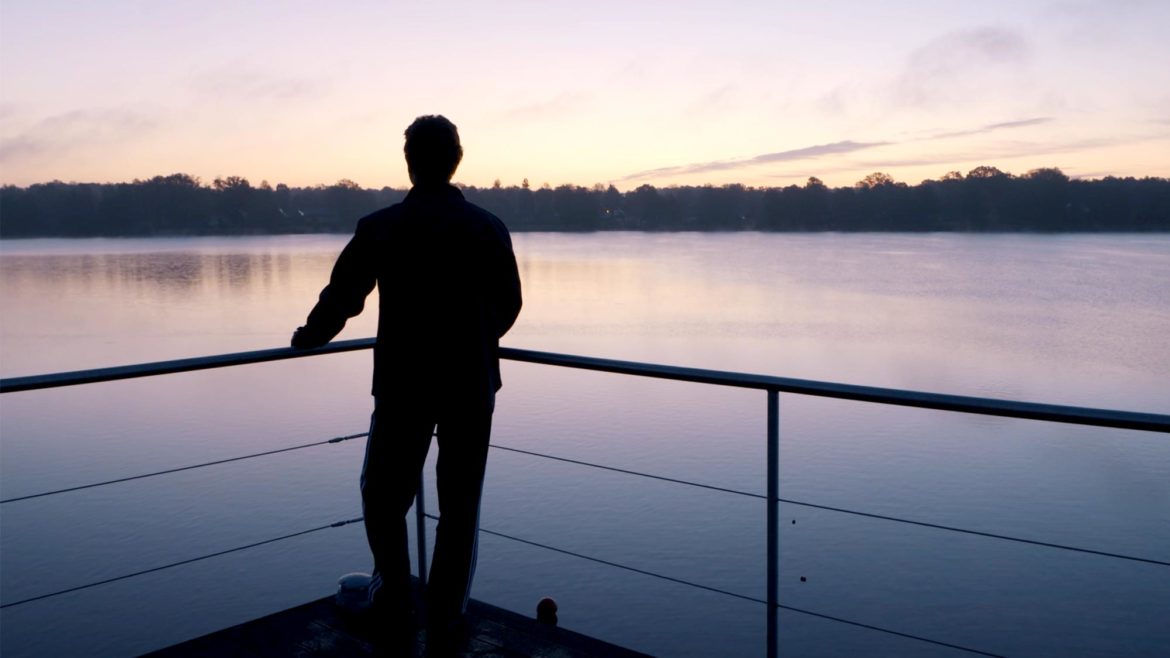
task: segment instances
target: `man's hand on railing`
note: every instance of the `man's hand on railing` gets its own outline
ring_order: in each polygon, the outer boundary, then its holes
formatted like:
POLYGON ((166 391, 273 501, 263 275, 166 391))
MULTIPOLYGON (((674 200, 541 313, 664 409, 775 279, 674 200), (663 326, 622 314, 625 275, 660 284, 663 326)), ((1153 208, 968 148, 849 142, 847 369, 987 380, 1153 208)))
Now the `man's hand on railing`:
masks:
POLYGON ((296 328, 291 339, 291 347, 298 349, 310 349, 322 346, 329 342, 327 338, 322 341, 321 336, 315 335, 304 326, 296 328))

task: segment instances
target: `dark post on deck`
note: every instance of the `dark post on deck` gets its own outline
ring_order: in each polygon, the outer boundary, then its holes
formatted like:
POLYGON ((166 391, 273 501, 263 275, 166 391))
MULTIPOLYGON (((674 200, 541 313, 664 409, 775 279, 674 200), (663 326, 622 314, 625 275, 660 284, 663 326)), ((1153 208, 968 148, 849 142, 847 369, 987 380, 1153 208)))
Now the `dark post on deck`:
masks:
POLYGON ((778 390, 768 388, 767 393, 767 589, 767 658, 775 658, 778 654, 778 581, 779 521, 778 514, 779 494, 778 487, 779 429, 778 390))
POLYGON ((425 499, 423 474, 420 472, 419 485, 416 495, 415 509, 416 513, 416 535, 417 551, 418 579, 421 585, 425 586, 427 579, 427 552, 425 499))

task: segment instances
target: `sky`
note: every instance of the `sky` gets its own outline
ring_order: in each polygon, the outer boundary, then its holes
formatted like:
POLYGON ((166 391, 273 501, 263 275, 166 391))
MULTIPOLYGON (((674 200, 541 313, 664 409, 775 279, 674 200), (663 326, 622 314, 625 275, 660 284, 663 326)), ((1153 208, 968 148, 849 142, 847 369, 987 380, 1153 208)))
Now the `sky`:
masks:
POLYGON ((1170 176, 1170 6, 1167 0, 1052 1, 890 0, 880 1, 562 2, 551 0, 504 2, 301 2, 1 0, 0 5, 0 183, 22 185, 48 181, 117 182, 181 172, 209 181, 226 175, 303 187, 350 179, 367 188, 409 186, 401 153, 403 129, 418 115, 442 113, 458 125, 466 154, 454 181, 468 185, 612 184, 626 191, 644 184, 785 186, 816 176, 832 186, 849 185, 878 170, 910 184, 987 164, 1018 175, 1039 167, 1058 167, 1073 177, 1170 176))

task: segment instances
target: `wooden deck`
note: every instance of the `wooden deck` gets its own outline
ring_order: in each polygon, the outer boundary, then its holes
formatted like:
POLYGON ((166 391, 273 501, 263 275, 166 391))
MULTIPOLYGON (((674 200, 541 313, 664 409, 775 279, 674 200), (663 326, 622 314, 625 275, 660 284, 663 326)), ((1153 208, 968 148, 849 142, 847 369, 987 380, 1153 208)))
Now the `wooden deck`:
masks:
MULTIPOLYGON (((147 654, 148 658, 268 658, 286 656, 324 658, 383 656, 391 655, 373 643, 368 625, 338 607, 331 596, 147 654)), ((468 608, 470 635, 465 647, 458 655, 479 658, 601 658, 647 658, 645 655, 564 629, 539 623, 533 619, 477 601, 471 601, 468 608)), ((412 656, 425 657, 425 632, 419 630, 412 656)))

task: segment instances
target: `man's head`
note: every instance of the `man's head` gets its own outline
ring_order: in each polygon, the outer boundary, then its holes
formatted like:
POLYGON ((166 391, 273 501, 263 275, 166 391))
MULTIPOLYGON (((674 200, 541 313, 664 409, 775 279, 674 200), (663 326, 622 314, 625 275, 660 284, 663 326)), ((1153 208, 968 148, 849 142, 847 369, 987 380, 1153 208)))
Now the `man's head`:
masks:
POLYGON ((461 160, 463 154, 456 126, 442 115, 428 115, 419 117, 406 129, 404 151, 411 180, 415 185, 441 183, 449 182, 461 160))

